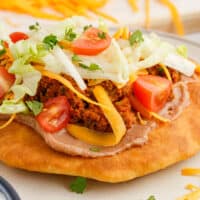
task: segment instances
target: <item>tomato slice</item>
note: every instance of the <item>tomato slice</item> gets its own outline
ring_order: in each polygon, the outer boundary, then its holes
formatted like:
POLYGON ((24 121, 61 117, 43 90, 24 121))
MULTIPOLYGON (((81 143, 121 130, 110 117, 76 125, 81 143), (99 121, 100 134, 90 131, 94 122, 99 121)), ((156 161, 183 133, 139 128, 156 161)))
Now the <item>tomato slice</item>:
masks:
POLYGON ((66 97, 64 96, 60 96, 48 100, 44 105, 44 107, 42 111, 36 116, 36 119, 42 128, 46 131, 50 133, 54 133, 60 130, 65 127, 66 127, 70 117, 70 106, 66 97))
POLYGON ((170 94, 172 85, 171 86, 171 82, 168 79, 157 76, 149 75, 142 75, 144 76, 139 76, 137 79, 133 84, 133 90, 134 94, 139 101, 140 101, 142 105, 150 111, 156 112, 160 110, 165 104, 170 94))
POLYGON ((25 40, 29 38, 30 37, 26 34, 22 32, 14 32, 9 35, 9 36, 12 42, 15 43, 21 40, 25 40))
POLYGON ((86 30, 81 37, 75 40, 72 44, 72 50, 75 54, 86 55, 96 55, 100 53, 110 46, 111 41, 111 37, 106 33, 96 28, 92 27, 86 30))
POLYGON ((8 73, 7 69, 4 67, 0 67, 0 98, 2 98, 8 91, 13 84, 15 80, 15 76, 12 74, 8 73))

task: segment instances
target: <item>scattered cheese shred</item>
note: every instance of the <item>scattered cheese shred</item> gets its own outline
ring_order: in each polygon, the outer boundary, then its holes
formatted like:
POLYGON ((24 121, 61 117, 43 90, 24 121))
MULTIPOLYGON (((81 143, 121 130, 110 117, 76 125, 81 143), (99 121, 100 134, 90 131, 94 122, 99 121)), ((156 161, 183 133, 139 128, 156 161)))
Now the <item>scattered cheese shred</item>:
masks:
POLYGON ((124 29, 123 28, 119 28, 114 34, 113 36, 115 39, 119 39, 122 35, 124 31, 124 29))
POLYGON ((170 122, 170 120, 159 115, 159 114, 152 112, 150 112, 150 115, 156 119, 162 122, 167 123, 165 122, 170 122))
POLYGON ((200 188, 192 184, 188 184, 188 186, 187 184, 185 188, 189 190, 196 190, 200 189, 200 188))
POLYGON ((113 22, 114 23, 118 23, 118 20, 115 18, 101 11, 97 10, 93 10, 95 9, 91 10, 93 12, 98 15, 103 17, 104 18, 113 22))
POLYGON ((129 38, 129 32, 130 34, 129 29, 128 27, 121 27, 123 28, 119 28, 114 34, 113 37, 116 39, 123 38, 121 39, 128 40, 129 38))
POLYGON ((64 86, 68 88, 73 92, 80 98, 87 102, 92 104, 97 105, 105 109, 110 110, 109 107, 106 106, 100 103, 98 103, 92 100, 85 96, 74 88, 72 84, 66 79, 62 77, 62 76, 49 71, 43 69, 39 66, 35 66, 36 69, 41 72, 42 75, 58 81, 64 85, 64 86))
POLYGON ((128 40, 129 36, 129 28, 128 27, 124 27, 124 29, 122 37, 123 39, 128 40))
POLYGON ((140 112, 137 112, 137 116, 141 125, 146 125, 147 123, 147 121, 143 119, 142 118, 140 112))
POLYGON ((150 28, 150 0, 146 0, 145 3, 145 14, 146 12, 145 21, 145 28, 148 29, 150 28))
POLYGON ((68 132, 75 137, 81 140, 93 145, 106 146, 113 146, 119 143, 126 132, 126 127, 122 118, 118 111, 116 109, 109 97, 107 93, 102 86, 96 86, 93 91, 94 95, 99 103, 105 105, 111 109, 109 110, 105 109, 101 107, 104 114, 106 118, 110 124, 113 131, 113 133, 103 134, 97 131, 89 129, 85 127, 77 126, 79 125, 69 124, 67 127, 68 132))
POLYGON ((184 26, 181 19, 180 15, 177 9, 173 3, 169 0, 160 0, 160 2, 164 5, 168 7, 171 13, 172 17, 176 30, 177 34, 181 36, 184 35, 184 26))
POLYGON ((0 129, 4 129, 6 127, 10 124, 11 124, 14 119, 16 116, 15 112, 14 114, 12 114, 8 121, 5 122, 5 123, 0 126, 0 129))
POLYGON ((186 176, 199 175, 200 175, 200 168, 184 168, 184 170, 183 168, 181 172, 182 174, 182 175, 186 176))
POLYGON ((199 188, 183 196, 176 199, 177 200, 199 200, 200 196, 200 188, 196 187, 199 188))
POLYGON ((165 65, 163 64, 159 64, 163 70, 168 80, 172 81, 172 79, 169 71, 165 65))
POLYGON ((134 12, 138 12, 139 10, 138 5, 136 1, 137 0, 128 0, 128 4, 129 3, 131 7, 134 12))

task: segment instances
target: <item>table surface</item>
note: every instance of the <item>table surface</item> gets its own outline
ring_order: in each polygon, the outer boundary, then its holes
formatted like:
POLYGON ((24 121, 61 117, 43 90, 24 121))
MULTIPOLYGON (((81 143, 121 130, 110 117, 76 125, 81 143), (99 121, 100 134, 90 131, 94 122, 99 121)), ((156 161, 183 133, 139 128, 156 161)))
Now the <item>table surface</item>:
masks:
MULTIPOLYGON (((184 191, 184 186, 189 183, 199 185, 199 177, 182 177, 180 174, 181 169, 184 167, 200 167, 199 160, 200 162, 200 153, 192 158, 183 162, 151 175, 147 177, 140 178, 135 180, 129 184, 130 182, 119 184, 112 184, 100 183, 95 181, 89 180, 88 188, 85 194, 81 195, 76 194, 69 191, 68 186, 73 177, 62 176, 60 175, 49 175, 37 173, 28 172, 8 167, 0 163, 0 175, 6 178, 16 189, 20 195, 23 200, 44 200, 48 195, 48 200, 60 199, 81 200, 85 200, 92 199, 99 200, 103 198, 104 200, 115 199, 123 199, 146 200, 149 195, 154 195, 160 198, 156 200, 172 200, 172 198, 181 196, 188 191, 184 191), (166 191, 159 194, 160 184, 162 189, 166 187, 166 191), (171 184, 169 186, 169 180, 173 180, 171 184), (136 194, 137 198, 133 198, 133 194, 136 194), (177 187, 175 191, 172 188, 177 187), (51 190, 56 187, 56 190, 51 190)), ((200 32, 195 34, 187 35, 186 38, 200 43, 200 32)), ((4 199, 0 194, 0 200, 4 199)))

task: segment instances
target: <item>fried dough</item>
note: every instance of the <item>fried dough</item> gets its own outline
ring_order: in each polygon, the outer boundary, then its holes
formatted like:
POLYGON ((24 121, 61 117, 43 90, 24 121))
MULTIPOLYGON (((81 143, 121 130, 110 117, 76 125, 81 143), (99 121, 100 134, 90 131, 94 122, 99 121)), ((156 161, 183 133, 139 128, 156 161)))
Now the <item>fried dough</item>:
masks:
POLYGON ((151 173, 155 172, 182 160, 189 158, 200 150, 200 85, 199 81, 194 83, 189 83, 189 90, 191 98, 191 103, 176 120, 166 124, 161 125, 150 133, 148 143, 140 147, 133 147, 116 155, 108 157, 92 158, 86 158, 75 156, 71 156, 52 150, 37 133, 28 127, 14 122, 13 124, 0 131, 0 160, 7 165, 31 171, 35 171, 39 172, 70 175, 87 177, 93 179, 106 182, 120 182, 125 181, 151 173))

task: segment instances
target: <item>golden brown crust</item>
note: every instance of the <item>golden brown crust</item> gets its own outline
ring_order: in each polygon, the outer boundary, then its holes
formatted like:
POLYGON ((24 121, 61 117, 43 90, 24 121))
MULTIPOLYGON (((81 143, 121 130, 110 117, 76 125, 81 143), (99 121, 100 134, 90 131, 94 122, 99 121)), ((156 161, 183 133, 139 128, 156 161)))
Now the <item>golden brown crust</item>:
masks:
POLYGON ((91 158, 74 157, 56 152, 48 147, 40 136, 28 127, 16 123, 0 131, 0 160, 5 163, 11 166, 28 170, 49 173, 72 175, 77 175, 87 177, 98 180, 108 182, 118 182, 125 181, 157 171, 191 156, 200 150, 200 98, 200 83, 193 83, 188 85, 191 95, 191 105, 183 112, 179 118, 168 124, 164 124, 152 132, 150 134, 148 143, 141 147, 134 147, 117 155, 111 157, 91 158))

